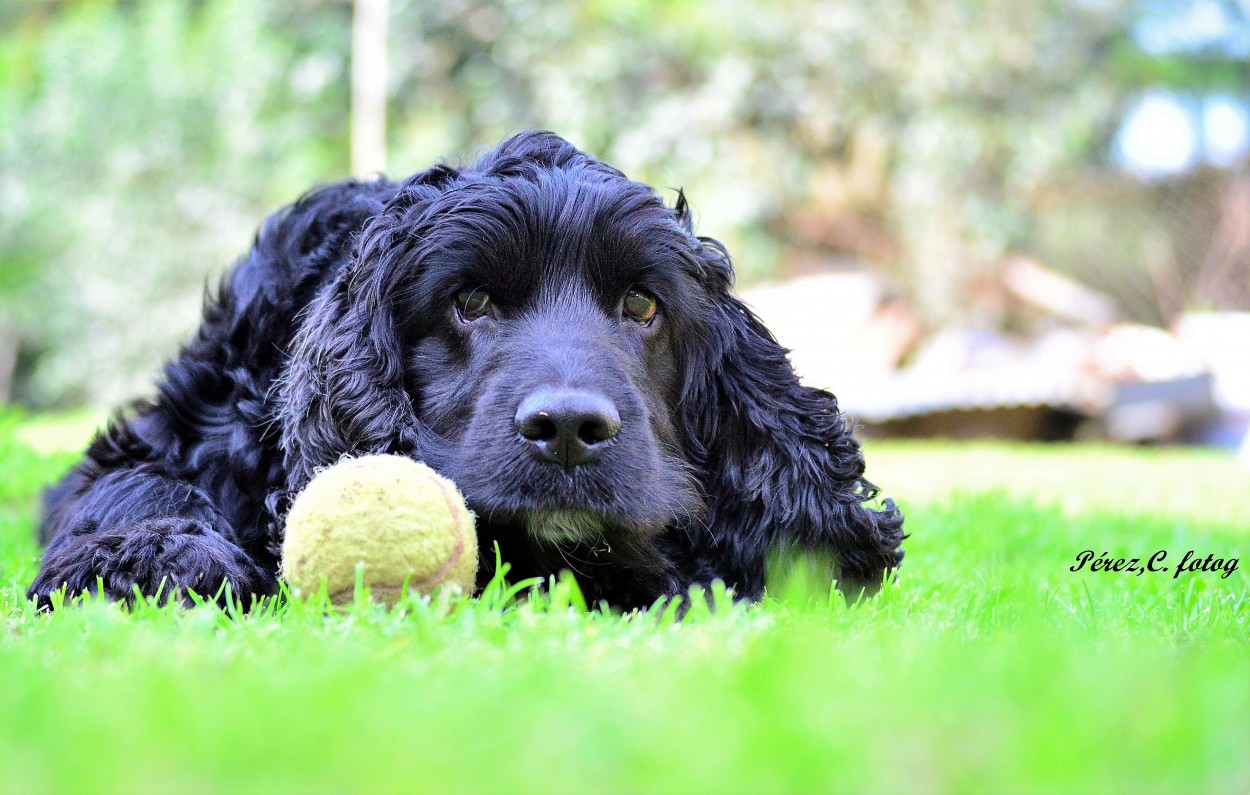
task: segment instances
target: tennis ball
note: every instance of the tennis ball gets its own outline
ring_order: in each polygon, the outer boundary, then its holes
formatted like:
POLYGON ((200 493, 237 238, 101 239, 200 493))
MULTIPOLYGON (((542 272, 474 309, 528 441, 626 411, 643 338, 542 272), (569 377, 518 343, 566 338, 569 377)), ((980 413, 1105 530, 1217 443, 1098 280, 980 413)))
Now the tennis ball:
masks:
POLYGON ((454 484, 422 463, 396 455, 372 455, 343 460, 318 474, 296 498, 288 514, 282 551, 282 574, 291 587, 315 592, 323 577, 333 603, 351 602, 355 589, 357 564, 363 564, 363 580, 376 600, 390 605, 399 599, 406 579, 410 590, 427 594, 437 586, 456 586, 466 593, 473 591, 478 560, 474 517, 454 484))

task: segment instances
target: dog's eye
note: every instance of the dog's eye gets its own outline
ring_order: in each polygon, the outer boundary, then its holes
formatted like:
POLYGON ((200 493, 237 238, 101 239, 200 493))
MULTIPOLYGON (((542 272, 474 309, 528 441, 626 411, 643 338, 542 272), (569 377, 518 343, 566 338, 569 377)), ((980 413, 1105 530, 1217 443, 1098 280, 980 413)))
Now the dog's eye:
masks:
POLYGON ((455 307, 460 318, 466 322, 472 322, 490 313, 492 305, 490 295, 481 287, 459 291, 455 299, 455 307))
POLYGON ((623 313, 632 320, 642 325, 647 325, 652 321, 658 311, 658 302, 653 296, 636 288, 628 290, 623 303, 623 313))

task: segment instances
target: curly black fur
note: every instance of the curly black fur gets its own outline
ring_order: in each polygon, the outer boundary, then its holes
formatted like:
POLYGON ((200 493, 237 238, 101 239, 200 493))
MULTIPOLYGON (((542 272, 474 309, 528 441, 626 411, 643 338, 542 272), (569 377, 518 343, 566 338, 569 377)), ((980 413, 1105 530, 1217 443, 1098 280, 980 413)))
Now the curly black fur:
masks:
MULTIPOLYGON (((94 439, 83 462, 49 493, 41 538, 47 545, 41 570, 28 592, 46 605, 53 590, 102 591, 113 598, 180 589, 212 594, 225 585, 243 599, 275 592, 285 508, 316 471, 345 455, 390 452, 423 460, 459 484, 476 514, 482 549, 497 543, 519 577, 573 570, 589 598, 631 608, 718 578, 748 599, 762 594, 766 557, 780 547, 833 553, 843 591, 873 590, 901 560, 902 517, 889 499, 877 506, 858 445, 832 394, 800 385, 784 351, 732 291, 731 259, 716 241, 695 236, 683 196, 669 209, 656 193, 547 132, 512 137, 466 169, 438 165, 403 182, 349 182, 316 190, 266 221, 248 255, 206 302, 201 329, 167 368, 156 397, 120 416, 94 439), (613 404, 621 430, 594 460, 571 468, 543 459, 516 429, 517 406, 529 395, 548 388, 575 389, 613 404), (658 298, 659 315, 646 326, 622 315, 622 297, 634 287, 658 298), (492 297, 491 313, 469 323, 452 305, 458 292, 482 286, 492 297)), ((494 574, 488 553, 479 580, 494 574)))

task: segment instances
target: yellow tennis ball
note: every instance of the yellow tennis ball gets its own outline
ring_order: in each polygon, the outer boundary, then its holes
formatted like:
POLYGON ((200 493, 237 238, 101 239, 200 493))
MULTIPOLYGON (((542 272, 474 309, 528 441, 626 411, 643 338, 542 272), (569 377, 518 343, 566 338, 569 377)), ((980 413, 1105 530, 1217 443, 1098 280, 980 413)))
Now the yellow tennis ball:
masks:
POLYGON ((474 517, 454 484, 424 464, 396 455, 373 455, 347 459, 319 473, 296 498, 287 516, 282 554, 282 573, 288 584, 307 593, 316 591, 324 577, 331 600, 337 603, 352 601, 358 564, 363 564, 363 579, 375 599, 391 605, 399 599, 406 579, 410 591, 428 593, 437 586, 458 586, 465 594, 473 591, 478 561, 474 517))

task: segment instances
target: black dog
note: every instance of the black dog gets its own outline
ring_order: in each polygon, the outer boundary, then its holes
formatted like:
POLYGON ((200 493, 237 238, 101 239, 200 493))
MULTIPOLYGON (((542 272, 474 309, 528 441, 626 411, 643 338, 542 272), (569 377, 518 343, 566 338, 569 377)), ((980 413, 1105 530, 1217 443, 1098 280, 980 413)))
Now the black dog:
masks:
POLYGON ((861 451, 832 394, 800 386, 783 350, 730 290, 733 269, 717 241, 695 237, 683 196, 669 209, 656 193, 547 132, 514 136, 464 170, 439 165, 404 182, 349 182, 315 191, 265 222, 251 250, 205 307, 202 327, 167 370, 158 393, 96 437, 82 462, 50 493, 41 538, 49 546, 29 594, 43 602, 60 586, 122 598, 178 589, 212 595, 225 583, 241 599, 275 592, 285 508, 319 469, 349 454, 393 452, 424 461, 459 484, 476 514, 484 564, 478 585, 493 574, 493 542, 519 577, 573 570, 588 599, 633 608, 719 578, 745 598, 762 594, 766 557, 779 547, 832 553, 843 592, 872 591, 901 559, 902 517, 890 500, 873 507, 877 489, 864 479, 861 451))

